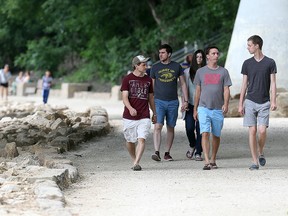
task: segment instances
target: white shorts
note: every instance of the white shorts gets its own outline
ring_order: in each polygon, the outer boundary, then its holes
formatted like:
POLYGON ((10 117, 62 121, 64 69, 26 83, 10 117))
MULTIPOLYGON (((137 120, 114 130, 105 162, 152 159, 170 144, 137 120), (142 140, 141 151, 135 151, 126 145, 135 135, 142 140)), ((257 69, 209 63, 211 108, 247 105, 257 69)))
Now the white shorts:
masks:
POLYGON ((144 118, 146 119, 135 120, 123 119, 123 130, 124 136, 127 142, 137 143, 135 142, 140 138, 146 139, 148 136, 150 132, 151 124, 151 120, 148 118, 144 118))

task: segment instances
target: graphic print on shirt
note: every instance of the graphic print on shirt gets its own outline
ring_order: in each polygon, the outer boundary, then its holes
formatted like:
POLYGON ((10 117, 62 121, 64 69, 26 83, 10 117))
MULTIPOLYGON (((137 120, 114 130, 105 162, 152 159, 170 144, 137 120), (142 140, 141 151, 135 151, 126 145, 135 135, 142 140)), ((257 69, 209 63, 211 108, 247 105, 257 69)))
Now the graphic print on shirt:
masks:
POLYGON ((164 68, 166 69, 163 69, 158 72, 159 74, 159 81, 164 82, 172 82, 176 79, 175 75, 175 71, 168 68, 164 68))
POLYGON ((130 86, 129 95, 130 98, 135 98, 148 100, 149 87, 151 83, 149 82, 144 82, 137 80, 130 80, 129 83, 130 86))
POLYGON ((206 85, 210 84, 212 85, 216 85, 220 83, 220 79, 221 75, 219 74, 210 74, 208 73, 204 75, 204 84, 206 85))

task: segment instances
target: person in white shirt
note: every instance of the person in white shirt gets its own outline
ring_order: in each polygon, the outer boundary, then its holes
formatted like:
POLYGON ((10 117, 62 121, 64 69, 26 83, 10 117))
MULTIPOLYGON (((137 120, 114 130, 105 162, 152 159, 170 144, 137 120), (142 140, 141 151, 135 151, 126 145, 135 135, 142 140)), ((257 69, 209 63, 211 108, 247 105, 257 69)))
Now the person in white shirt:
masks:
POLYGON ((0 70, 0 86, 1 98, 7 100, 8 100, 8 94, 9 80, 10 80, 12 76, 9 70, 9 66, 10 65, 6 64, 3 69, 0 70))

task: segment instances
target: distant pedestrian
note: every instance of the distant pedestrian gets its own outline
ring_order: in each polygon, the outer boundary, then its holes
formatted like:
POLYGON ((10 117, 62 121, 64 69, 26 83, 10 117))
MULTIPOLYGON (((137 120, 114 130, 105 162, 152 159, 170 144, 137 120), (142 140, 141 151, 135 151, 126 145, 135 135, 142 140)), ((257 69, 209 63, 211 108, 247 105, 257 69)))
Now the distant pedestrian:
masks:
POLYGON ((245 127, 249 127, 249 144, 253 162, 249 169, 252 170, 258 170, 260 165, 265 167, 266 159, 264 156, 264 148, 266 141, 267 133, 266 131, 269 125, 269 118, 270 110, 273 111, 277 109, 276 100, 276 78, 277 68, 274 60, 264 55, 262 51, 263 41, 261 37, 257 35, 253 35, 247 39, 247 48, 250 54, 253 54, 254 56, 244 61, 241 73, 243 74, 243 78, 241 90, 238 110, 241 115, 244 115, 243 124, 245 127), (271 91, 271 99, 270 96, 270 89, 271 91), (257 135, 257 129, 258 131, 258 138, 257 135))
POLYGON ((155 107, 154 103, 153 88, 152 80, 146 73, 146 63, 149 59, 141 55, 137 55, 139 56, 134 57, 132 61, 133 71, 124 77, 123 79, 121 88, 123 101, 124 105, 125 105, 123 115, 123 130, 124 136, 126 140, 126 146, 131 157, 133 161, 133 165, 132 169, 135 171, 139 171, 143 169, 139 164, 145 148, 145 142, 150 132, 151 124, 149 106, 152 111, 152 123, 156 123, 155 107))
POLYGON ((205 160, 205 164, 202 170, 210 170, 211 168, 215 169, 218 168, 216 164, 216 158, 220 142, 221 131, 223 126, 224 120, 224 114, 228 112, 228 108, 230 96, 230 90, 229 88, 232 84, 228 71, 224 68, 218 65, 219 49, 215 46, 210 46, 205 50, 207 61, 207 65, 197 70, 194 81, 196 88, 194 102, 194 119, 197 120, 199 119, 200 127, 200 132, 202 135, 202 146, 205 160), (209 140, 211 131, 212 133, 212 154, 210 159, 210 142, 209 140))
POLYGON ((9 82, 12 77, 11 72, 9 70, 9 66, 10 65, 6 64, 3 69, 0 70, 0 88, 2 101, 3 99, 8 100, 8 92, 9 82))
POLYGON ((26 83, 32 82, 31 81, 31 76, 30 71, 26 71, 24 75, 24 77, 23 81, 26 83))
MULTIPOLYGON (((202 67, 206 65, 206 57, 204 51, 199 49, 195 51, 192 58, 191 65, 190 67, 184 70, 184 75, 188 90, 188 109, 186 110, 182 110, 183 114, 183 118, 185 121, 185 125, 186 133, 189 143, 189 148, 186 154, 186 157, 190 159, 194 159, 194 152, 195 154, 195 160, 198 161, 202 161, 202 150, 201 141, 202 137, 200 133, 199 121, 195 121, 194 116, 193 118, 194 106, 194 98, 196 86, 193 84, 196 73, 197 70, 202 67), (196 135, 195 137, 195 133, 196 131, 196 135)), ((181 100, 184 100, 183 96, 181 100)))
POLYGON ((52 76, 51 72, 47 70, 45 73, 45 74, 42 78, 42 84, 43 94, 42 92, 43 100, 44 104, 46 104, 48 100, 50 89, 51 88, 53 79, 52 76))
POLYGON ((170 151, 173 144, 174 138, 175 128, 178 116, 179 109, 178 90, 178 80, 180 81, 183 97, 184 98, 181 109, 187 109, 188 105, 188 96, 186 83, 183 70, 180 64, 171 60, 172 50, 171 46, 167 44, 164 44, 159 47, 159 56, 160 62, 153 65, 151 70, 150 75, 153 80, 155 102, 157 118, 157 121, 154 127, 154 132, 153 136, 154 142, 154 148, 155 152, 152 156, 152 159, 156 161, 161 161, 160 153, 161 139, 161 135, 164 124, 164 121, 166 121, 167 132, 166 141, 166 150, 164 154, 164 160, 173 161, 170 151))
POLYGON ((184 62, 182 63, 181 64, 182 69, 183 67, 183 71, 191 66, 192 62, 193 54, 191 53, 189 53, 186 57, 184 62))
POLYGON ((15 95, 17 94, 17 87, 18 83, 23 83, 24 81, 23 71, 20 71, 15 79, 12 83, 12 94, 15 95))
POLYGON ((152 65, 152 61, 149 60, 147 63, 146 73, 150 78, 150 73, 152 65))

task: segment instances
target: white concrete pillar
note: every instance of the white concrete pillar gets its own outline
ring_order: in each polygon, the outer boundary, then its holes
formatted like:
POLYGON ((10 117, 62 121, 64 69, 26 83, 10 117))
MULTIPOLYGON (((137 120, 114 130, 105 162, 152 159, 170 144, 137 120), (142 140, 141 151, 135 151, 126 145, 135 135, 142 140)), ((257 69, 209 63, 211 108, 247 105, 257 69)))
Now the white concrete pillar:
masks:
POLYGON ((252 56, 247 49, 247 39, 253 35, 259 35, 263 40, 263 45, 262 50, 265 55, 274 59, 277 66, 277 74, 276 76, 277 88, 283 88, 288 89, 288 78, 287 74, 288 62, 287 58, 288 42, 288 0, 241 0, 239 6, 237 15, 229 48, 225 66, 229 71, 233 84, 231 88, 231 96, 240 93, 242 78, 241 70, 244 60, 252 56))

